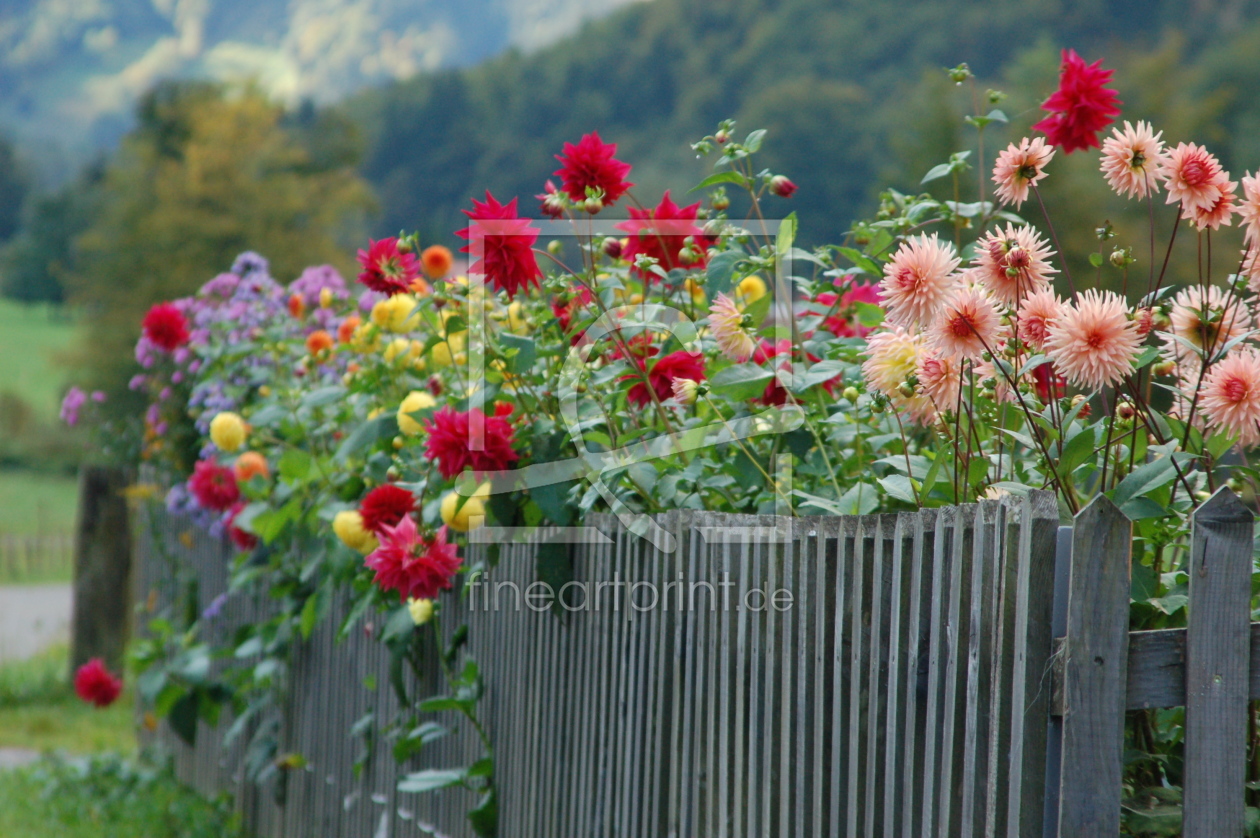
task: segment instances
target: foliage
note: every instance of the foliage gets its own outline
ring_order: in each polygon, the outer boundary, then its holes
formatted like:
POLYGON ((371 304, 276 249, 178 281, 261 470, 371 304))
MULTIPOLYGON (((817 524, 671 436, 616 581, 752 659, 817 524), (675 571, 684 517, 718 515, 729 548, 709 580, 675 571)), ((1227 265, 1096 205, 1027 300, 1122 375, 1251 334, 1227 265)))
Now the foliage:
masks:
MULTIPOLYGON (((93 313, 77 358, 93 389, 107 390, 120 414, 129 405, 126 387, 132 334, 145 309, 154 301, 192 291, 206 279, 206 266, 227 263, 235 254, 252 246, 266 250, 282 274, 294 274, 311 260, 345 264, 340 238, 370 205, 368 190, 349 168, 347 151, 309 151, 281 127, 284 112, 254 91, 232 96, 219 87, 201 84, 165 84, 147 95, 139 108, 139 124, 105 172, 97 210, 89 227, 76 239, 73 269, 65 280, 72 301, 93 313)), ((335 120, 328 119, 316 133, 335 146, 335 120)))
POLYGON ((239 818, 232 813, 230 800, 207 801, 178 784, 168 769, 127 761, 111 755, 82 758, 52 758, 30 767, 0 773, 0 833, 28 838, 82 838, 106 835, 115 838, 226 838, 241 835, 239 818))

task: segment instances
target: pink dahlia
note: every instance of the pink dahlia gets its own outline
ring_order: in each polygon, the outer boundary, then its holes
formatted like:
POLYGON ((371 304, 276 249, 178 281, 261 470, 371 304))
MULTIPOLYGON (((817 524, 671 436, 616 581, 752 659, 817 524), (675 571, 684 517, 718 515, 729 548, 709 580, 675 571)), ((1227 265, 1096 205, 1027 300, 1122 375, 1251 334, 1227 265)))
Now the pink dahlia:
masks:
POLYGON ((1168 192, 1166 203, 1170 204, 1180 202, 1184 210, 1193 207, 1209 210, 1217 203, 1221 190, 1221 185, 1228 181, 1228 175, 1224 173, 1218 160, 1204 148, 1195 144, 1182 143, 1169 152, 1161 173, 1168 192))
POLYGON ((1244 335, 1253 327, 1252 315, 1237 296, 1218 286, 1189 286, 1180 291, 1174 299, 1169 317, 1171 334, 1180 340, 1169 342, 1169 354, 1185 354, 1187 343, 1200 350, 1201 357, 1211 350, 1220 350, 1227 342, 1244 335), (1173 353, 1173 346, 1180 351, 1173 353))
POLYGON ((469 272, 482 274, 495 291, 505 291, 511 299, 522 291, 528 292, 530 287, 539 287, 542 274, 532 249, 538 237, 540 229, 529 226, 529 219, 517 218, 517 199, 513 198, 507 205, 500 204, 487 190, 485 203, 473 199, 474 210, 462 210, 473 223, 455 234, 470 241, 460 250, 477 259, 469 267, 469 272))
POLYGON ((201 460, 195 464, 193 473, 187 481, 189 490, 202 508, 219 512, 223 512, 231 508, 240 498, 239 488, 233 470, 227 467, 221 466, 211 460, 201 460))
POLYGON ((572 201, 585 201, 588 189, 598 190, 603 193, 602 201, 605 206, 612 206, 633 184, 625 179, 632 168, 630 164, 615 159, 616 144, 603 142, 596 131, 583 136, 578 144, 564 143, 563 154, 555 156, 563 165, 553 173, 562 179, 562 188, 572 201))
POLYGON ((1167 158, 1161 138, 1162 132, 1154 133, 1150 124, 1140 120, 1135 127, 1125 120, 1123 132, 1117 127, 1102 146, 1101 168, 1111 188, 1119 195, 1131 197, 1145 197, 1158 191, 1158 179, 1167 158))
POLYGON ((752 355, 756 348, 756 343, 744 328, 743 321, 744 316, 733 301, 723 293, 719 293, 710 308, 709 315, 710 330, 723 356, 737 363, 746 362, 752 355))
POLYGON ((930 400, 923 392, 908 387, 910 379, 916 375, 919 362, 925 355, 922 338, 895 324, 890 330, 869 336, 866 354, 867 358, 862 367, 863 374, 869 386, 888 397, 896 408, 913 422, 926 425, 935 420, 937 413, 930 400))
POLYGON ((1124 300, 1114 293, 1089 289, 1081 294, 1074 305, 1063 306, 1058 317, 1050 324, 1045 350, 1058 372, 1074 384, 1096 390, 1115 383, 1133 371, 1133 362, 1141 343, 1136 324, 1129 319, 1124 300))
POLYGON ((1050 288, 1045 288, 1023 300, 1018 309, 1017 334, 1020 339, 1038 351, 1043 349, 1051 326, 1061 311, 1063 304, 1050 288))
MULTIPOLYGON (((633 265, 639 255, 655 258, 661 268, 667 272, 678 267, 704 267, 706 260, 705 250, 713 243, 713 238, 705 235, 703 230, 695 224, 700 202, 680 208, 670 199, 670 192, 666 190, 661 201, 655 209, 647 210, 629 207, 630 220, 617 224, 615 228, 628 232, 628 246, 623 249, 622 257, 633 265), (687 248, 689 237, 694 245, 694 249, 687 248)), ((646 281, 657 279, 655 274, 632 267, 632 271, 646 281)))
POLYGON ((450 480, 470 467, 479 472, 505 470, 521 456, 513 448, 515 440, 513 427, 508 418, 513 408, 505 403, 495 403, 495 414, 487 416, 479 407, 461 413, 446 405, 432 415, 432 419, 423 423, 428 437, 424 456, 432 462, 436 462, 443 477, 450 480), (471 448, 475 437, 480 437, 478 451, 471 448))
POLYGON ((171 303, 160 303, 150 308, 144 318, 142 325, 143 333, 153 345, 167 352, 172 352, 182 345, 188 342, 190 336, 187 319, 177 306, 171 303))
POLYGON ((1014 142, 999 154, 994 167, 992 179, 997 186, 996 194, 1004 203, 1013 204, 1018 208, 1027 198, 1029 189, 1046 176, 1045 167, 1054 156, 1055 148, 1046 145, 1045 139, 1024 137, 1017 146, 1014 142))
POLYGON ((1183 207, 1183 218, 1192 222, 1197 230, 1211 229, 1216 231, 1221 226, 1230 226, 1233 214, 1237 211, 1235 205, 1237 183, 1221 178, 1216 183, 1218 191, 1214 202, 1209 205, 1191 205, 1183 207))
POLYGON ((121 693, 123 685, 121 680, 109 672, 101 658, 93 658, 76 671, 74 679, 74 689, 80 699, 99 708, 107 707, 116 701, 121 693))
POLYGON ((1033 130, 1042 131, 1052 145, 1062 148, 1065 154, 1098 146, 1097 134, 1114 120, 1120 113, 1120 102, 1116 97, 1116 91, 1104 86, 1110 81, 1114 71, 1101 69, 1101 59, 1089 65, 1073 50, 1063 50, 1062 56, 1059 89, 1041 105, 1050 115, 1032 126, 1033 130))
POLYGON ((358 278, 361 283, 373 291, 386 294, 391 296, 409 291, 411 283, 419 274, 420 266, 414 253, 399 251, 399 241, 395 236, 376 241, 370 240, 370 248, 366 251, 359 249, 358 259, 363 269, 358 278))
POLYGON ((396 526, 386 526, 383 531, 380 545, 365 558, 365 565, 375 572, 374 583, 383 590, 397 590, 403 603, 409 598, 420 599, 435 599, 441 591, 451 589, 453 578, 462 564, 455 545, 447 542, 447 527, 441 527, 433 538, 425 538, 420 535, 412 517, 408 514, 396 526))
POLYGON ((959 282, 954 273, 960 261, 952 245, 941 241, 934 232, 931 236, 925 235, 913 236, 904 241, 884 268, 884 278, 880 284, 882 302, 888 309, 888 321, 906 327, 922 327, 929 323, 959 282))
POLYGON ((924 395, 929 398, 938 412, 950 412, 958 410, 961 394, 961 362, 954 358, 942 357, 934 352, 923 355, 918 362, 916 373, 919 388, 924 395))
POLYGON ((1232 435, 1238 435, 1240 444, 1249 448, 1260 444, 1260 355, 1252 348, 1233 350, 1210 369, 1204 380, 1201 394, 1200 407, 1210 424, 1232 435))
POLYGON ((1048 261, 1052 253, 1050 247, 1031 226, 1016 227, 1008 222, 1005 231, 994 230, 976 243, 976 256, 973 263, 984 286, 998 301, 1014 306, 1023 298, 1046 287, 1057 270, 1048 261))
POLYGON ((996 338, 1001 324, 999 314, 993 301, 983 289, 974 285, 967 285, 953 292, 938 312, 927 334, 927 342, 941 356, 947 358, 979 358, 983 352, 994 350, 996 338))
POLYGON ((386 483, 373 489, 361 500, 359 511, 365 529, 380 536, 385 527, 394 526, 416 510, 416 498, 412 492, 396 485, 386 483))
POLYGON ((1260 177, 1248 173, 1241 180, 1243 191, 1243 199, 1238 211, 1241 217, 1241 224, 1244 228, 1246 244, 1254 248, 1260 241, 1260 177))
POLYGON ((678 379, 687 379, 698 382, 705 379, 704 358, 702 354, 679 350, 659 358, 652 363, 651 368, 647 370, 647 358, 639 359, 638 364, 641 372, 624 378, 638 380, 627 392, 627 397, 630 402, 641 408, 651 404, 652 398, 647 388, 649 382, 659 401, 669 400, 673 393, 673 382, 678 379), (642 379, 646 376, 647 382, 642 379))

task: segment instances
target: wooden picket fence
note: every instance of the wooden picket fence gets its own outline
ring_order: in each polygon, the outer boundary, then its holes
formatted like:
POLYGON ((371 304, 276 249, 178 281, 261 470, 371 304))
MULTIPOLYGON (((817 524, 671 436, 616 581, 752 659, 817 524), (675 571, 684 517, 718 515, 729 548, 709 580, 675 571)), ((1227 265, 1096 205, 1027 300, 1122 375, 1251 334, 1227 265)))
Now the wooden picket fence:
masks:
MULTIPOLYGON (((1194 519, 1188 630, 1128 632, 1131 525, 1107 499, 1096 500, 1063 530, 1052 494, 1036 491, 1029 496, 913 513, 843 517, 786 518, 680 511, 655 518, 678 542, 669 553, 632 534, 612 516, 597 515, 584 522, 593 536, 556 548, 561 533, 545 532, 529 543, 500 544, 498 564, 481 587, 443 599, 446 630, 464 620, 488 687, 480 711, 495 745, 502 836, 660 836, 908 838, 1118 835, 1125 711, 1145 707, 1186 706, 1184 836, 1243 836, 1248 699, 1260 696, 1260 668, 1249 665, 1260 631, 1250 623, 1251 515, 1231 493, 1218 493, 1194 519), (551 579, 558 563, 575 583, 562 607, 532 609, 527 594, 545 554, 551 579)), ((160 734, 176 753, 179 775, 206 793, 234 790, 248 827, 258 836, 470 836, 464 816, 475 796, 460 788, 416 796, 394 788, 409 771, 464 766, 480 755, 472 736, 448 715, 434 719, 456 729, 405 766, 394 765, 390 742, 378 742, 357 774, 351 767, 371 739, 363 733, 397 711, 385 648, 360 628, 339 644, 330 625, 320 628, 295 657, 279 754, 301 753, 307 766, 284 776, 284 799, 242 781, 242 747, 223 748, 222 731, 203 727, 195 749, 160 734)), ((203 605, 224 590, 229 550, 205 536, 181 544, 185 524, 166 517, 159 528, 196 571, 203 605)), ((262 593, 233 595, 208 629, 212 640, 267 612, 262 593)), ((140 539, 141 599, 165 582, 149 542, 140 539)), ((419 694, 439 692, 438 679, 426 677, 419 694)))

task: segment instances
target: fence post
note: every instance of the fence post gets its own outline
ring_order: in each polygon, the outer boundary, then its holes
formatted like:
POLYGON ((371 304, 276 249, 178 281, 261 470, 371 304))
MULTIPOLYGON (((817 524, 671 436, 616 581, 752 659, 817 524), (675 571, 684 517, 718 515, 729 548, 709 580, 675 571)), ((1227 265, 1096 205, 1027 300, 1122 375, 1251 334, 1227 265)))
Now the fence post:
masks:
POLYGON ((1189 583, 1189 623, 1187 628, 1184 808, 1184 834, 1186 838, 1226 838, 1245 834, 1246 735, 1249 689, 1250 615, 1253 515, 1228 488, 1222 487, 1193 515, 1189 583))
POLYGON ((76 532, 71 655, 71 673, 91 658, 100 657, 115 671, 120 670, 129 633, 131 614, 131 533, 127 502, 123 492, 129 481, 121 469, 87 465, 80 473, 78 519, 76 532))
POLYGON ((1099 494, 1074 520, 1065 648, 1065 700, 1058 833, 1061 838, 1112 838, 1119 833, 1126 689, 1130 581, 1131 523, 1109 499, 1099 494))

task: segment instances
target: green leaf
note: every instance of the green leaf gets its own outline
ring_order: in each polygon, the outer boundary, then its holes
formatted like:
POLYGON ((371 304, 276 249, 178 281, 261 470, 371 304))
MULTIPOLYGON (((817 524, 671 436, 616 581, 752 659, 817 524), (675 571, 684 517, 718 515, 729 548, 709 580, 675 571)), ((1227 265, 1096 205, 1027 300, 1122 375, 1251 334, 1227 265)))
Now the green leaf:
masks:
POLYGON ((506 349, 515 349, 516 353, 507 359, 508 371, 514 374, 523 374, 529 372, 533 367, 537 356, 535 340, 531 337, 515 335, 509 332, 505 332, 500 335, 500 339, 506 349))
POLYGON ((267 427, 283 419, 289 415, 289 411, 279 405, 272 404, 265 407, 249 416, 248 420, 251 425, 255 427, 267 427))
POLYGON ((709 176, 705 178, 689 190, 689 192, 697 191, 715 185, 727 183, 732 183, 746 188, 748 183, 746 178, 741 173, 733 171, 724 171, 709 176))
POLYGON ((193 691, 189 691, 173 705, 167 719, 171 728, 188 747, 194 747, 196 742, 198 715, 198 705, 197 694, 193 691))
POLYGON ((536 556, 536 570, 538 581, 546 584, 554 596, 552 600, 552 611, 558 615, 563 611, 560 595, 563 586, 574 580, 574 567, 568 543, 549 541, 538 546, 536 556))
POLYGON ((878 507, 879 499, 878 490, 870 484, 859 482, 853 486, 841 496, 837 504, 841 515, 863 515, 871 513, 878 507))
POLYGON ((744 401, 762 394, 770 380, 774 378, 774 373, 755 364, 746 363, 733 365, 719 371, 711 380, 711 392, 722 395, 734 401, 744 401))
POLYGON ((310 475, 313 463, 313 457, 307 452, 300 449, 288 449, 280 457, 277 468, 280 478, 287 482, 297 484, 304 482, 310 475))
POLYGON ((409 638, 416 627, 415 621, 411 616, 409 608, 404 605, 395 609, 388 618, 382 634, 382 642, 390 644, 399 639, 409 638))
POLYGON ((1111 499, 1117 506, 1124 507, 1131 500, 1168 483, 1176 478, 1176 471, 1175 467, 1177 453, 1140 466, 1124 478, 1112 492, 1111 499))
POLYGON ((707 262, 705 273, 704 290, 711 300, 719 293, 727 293, 732 287, 732 276, 736 265, 747 258, 747 254, 740 250, 728 250, 717 254, 707 262))
POLYGON ((1065 477, 1070 474, 1092 454, 1097 446, 1096 432, 1094 428, 1088 428, 1080 431, 1066 443, 1056 468, 1058 474, 1065 477))
POLYGON ((384 439, 391 439, 399 433, 396 415, 387 413, 373 419, 369 419, 362 424, 348 437, 344 441, 336 453, 336 461, 342 462, 384 439))
POLYGON ((304 396, 300 403, 300 408, 315 408, 335 403, 343 399, 348 392, 344 386, 327 386, 312 391, 304 396))
POLYGON ((319 619, 327 609, 327 602, 326 589, 322 587, 306 600, 301 613, 300 622, 300 630, 304 639, 309 639, 319 619))
POLYGON ((763 139, 766 133, 766 129, 757 129, 748 134, 743 144, 746 149, 749 153, 755 153, 760 149, 763 139))
POLYGON ((477 807, 468 812, 468 819, 475 833, 482 838, 495 838, 498 833, 498 811, 496 790, 492 786, 481 797, 477 807))
POLYGON ((1134 361, 1134 366, 1135 370, 1144 368, 1158 358, 1160 354, 1160 347, 1148 346, 1143 348, 1134 361))
POLYGON ((1098 268, 1102 266, 1105 260, 1103 254, 1097 252, 1089 253, 1088 259, 1091 266, 1098 268))
POLYGON ((417 709, 422 712, 434 712, 461 711, 469 709, 469 703, 449 696, 442 696, 429 699, 420 702, 417 709))
POLYGON ((882 270, 878 263, 855 248, 847 247, 838 247, 837 252, 849 259, 856 267, 873 276, 882 276, 882 270))
POLYGON ((795 240, 798 224, 795 210, 781 221, 776 238, 776 254, 780 260, 789 257, 795 240))
POLYGON ((815 385, 828 381, 842 374, 846 368, 846 364, 837 360, 823 360, 813 365, 802 375, 796 377, 796 392, 800 393, 815 385))
POLYGON ((1139 497, 1130 500, 1119 507, 1120 511, 1132 521, 1154 518, 1161 518, 1169 515, 1169 509, 1147 497, 1139 497))
POLYGON ((945 177, 954 171, 955 167, 950 163, 942 163, 933 167, 925 174, 920 183, 927 183, 945 177))
POLYGON ((893 474, 878 480, 890 497, 909 503, 914 504, 918 502, 911 479, 904 474, 893 474))
POLYGON ((466 773, 464 769, 447 770, 431 769, 409 774, 398 783, 397 790, 404 793, 420 793, 434 791, 464 784, 466 773))

